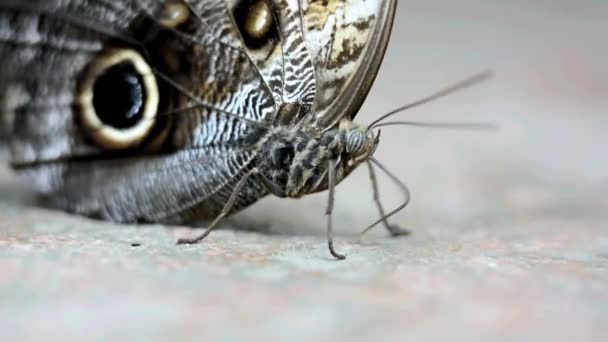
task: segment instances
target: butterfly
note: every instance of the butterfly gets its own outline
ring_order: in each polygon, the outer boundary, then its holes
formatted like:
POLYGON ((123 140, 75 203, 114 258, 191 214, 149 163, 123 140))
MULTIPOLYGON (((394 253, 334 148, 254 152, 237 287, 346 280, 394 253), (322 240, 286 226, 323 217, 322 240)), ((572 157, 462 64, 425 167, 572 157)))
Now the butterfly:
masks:
POLYGON ((408 189, 373 156, 381 138, 377 129, 391 113, 365 127, 353 121, 372 85, 389 41, 397 0, 0 0, 0 134, 9 147, 12 167, 55 206, 71 212, 119 222, 145 222, 182 223, 197 220, 213 220, 201 235, 177 241, 181 244, 197 243, 207 236, 223 218, 250 205, 269 194, 294 198, 328 189, 328 249, 335 258, 344 259, 333 247, 332 214, 334 187, 361 164, 368 165, 381 218, 375 224, 382 223, 394 236, 408 233, 386 221, 409 202, 408 189), (374 167, 378 167, 399 185, 406 198, 395 210, 385 211, 378 197, 374 167))

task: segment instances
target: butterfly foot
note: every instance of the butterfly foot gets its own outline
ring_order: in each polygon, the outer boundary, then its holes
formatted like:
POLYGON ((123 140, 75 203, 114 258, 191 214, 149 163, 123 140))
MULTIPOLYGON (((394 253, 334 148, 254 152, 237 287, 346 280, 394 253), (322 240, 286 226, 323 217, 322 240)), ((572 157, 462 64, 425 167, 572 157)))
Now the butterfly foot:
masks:
POLYGON ((178 239, 176 244, 179 245, 188 245, 197 244, 201 242, 208 234, 207 232, 204 234, 200 234, 202 235, 191 238, 182 238, 178 239))
POLYGON ((178 239, 176 244, 178 245, 191 244, 195 244, 199 242, 195 239, 191 239, 181 238, 179 239, 178 239))
POLYGON ((400 227, 399 226, 390 224, 390 225, 385 226, 388 231, 391 237, 396 237, 407 236, 411 234, 411 231, 400 227))
POLYGON ((342 254, 336 252, 334 248, 333 243, 332 241, 328 241, 328 247, 330 252, 332 256, 339 260, 344 260, 346 257, 346 255, 342 254))
POLYGON ((179 239, 178 239, 176 244, 179 245, 186 245, 184 244, 190 245, 200 243, 198 242, 202 241, 196 238, 188 239, 190 238, 181 238, 179 239))

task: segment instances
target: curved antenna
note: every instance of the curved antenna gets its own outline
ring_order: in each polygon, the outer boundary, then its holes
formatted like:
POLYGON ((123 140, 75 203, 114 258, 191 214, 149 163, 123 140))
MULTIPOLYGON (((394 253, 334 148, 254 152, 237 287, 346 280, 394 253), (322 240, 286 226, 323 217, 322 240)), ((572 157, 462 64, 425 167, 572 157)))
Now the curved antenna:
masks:
POLYGON ((406 110, 414 108, 441 98, 461 90, 472 86, 487 80, 492 76, 492 71, 486 71, 481 73, 477 74, 457 83, 447 87, 435 93, 418 100, 395 109, 386 114, 383 115, 368 125, 368 130, 374 127, 379 123, 389 117, 406 110))
POLYGON ((372 127, 375 128, 390 126, 406 126, 423 127, 427 127, 447 129, 463 129, 467 130, 490 131, 495 131, 499 128, 495 125, 490 123, 478 122, 440 122, 436 123, 428 122, 406 121, 393 121, 389 122, 382 122, 377 124, 372 127))

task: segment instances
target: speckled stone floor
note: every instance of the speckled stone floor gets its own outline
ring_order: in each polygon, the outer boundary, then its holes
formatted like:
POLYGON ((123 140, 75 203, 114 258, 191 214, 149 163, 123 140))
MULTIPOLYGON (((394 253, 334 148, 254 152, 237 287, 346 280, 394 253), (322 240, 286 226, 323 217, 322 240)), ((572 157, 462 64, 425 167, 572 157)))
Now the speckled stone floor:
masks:
MULTIPOLYGON (((481 69, 493 68, 497 75, 491 82, 403 115, 407 118, 436 121, 482 120, 497 123, 501 129, 495 133, 456 132, 413 128, 386 128, 377 157, 407 182, 413 194, 413 202, 395 221, 413 231, 411 236, 392 240, 379 228, 359 241, 356 232, 377 217, 364 167, 338 187, 336 217, 338 250, 349 255, 344 262, 331 259, 326 249, 323 215, 326 193, 296 201, 268 198, 229 221, 199 246, 175 246, 176 239, 196 232, 184 227, 124 226, 74 216, 38 207, 30 194, 6 168, 0 171, 0 340, 110 340, 121 339, 170 340, 241 340, 255 338, 305 340, 379 339, 401 341, 487 340, 570 341, 606 340, 608 319, 608 184, 606 154, 608 122, 608 77, 605 66, 608 5, 598 1, 532 3, 520 0, 502 3, 476 0, 434 1, 423 2, 402 1, 391 45, 378 80, 362 110, 360 122, 368 122, 380 114, 481 69)), ((399 202, 399 194, 387 179, 381 179, 382 195, 386 204, 399 202)))

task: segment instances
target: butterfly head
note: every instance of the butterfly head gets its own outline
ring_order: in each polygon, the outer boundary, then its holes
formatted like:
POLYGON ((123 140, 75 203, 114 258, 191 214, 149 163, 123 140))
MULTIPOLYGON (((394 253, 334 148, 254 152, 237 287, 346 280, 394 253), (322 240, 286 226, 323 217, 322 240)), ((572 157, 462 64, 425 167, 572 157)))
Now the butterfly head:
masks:
POLYGON ((351 166, 355 167, 369 158, 375 151, 379 143, 380 133, 376 134, 371 130, 361 126, 349 120, 342 120, 340 123, 339 130, 343 132, 344 138, 345 150, 343 155, 346 159, 347 166, 351 166))

